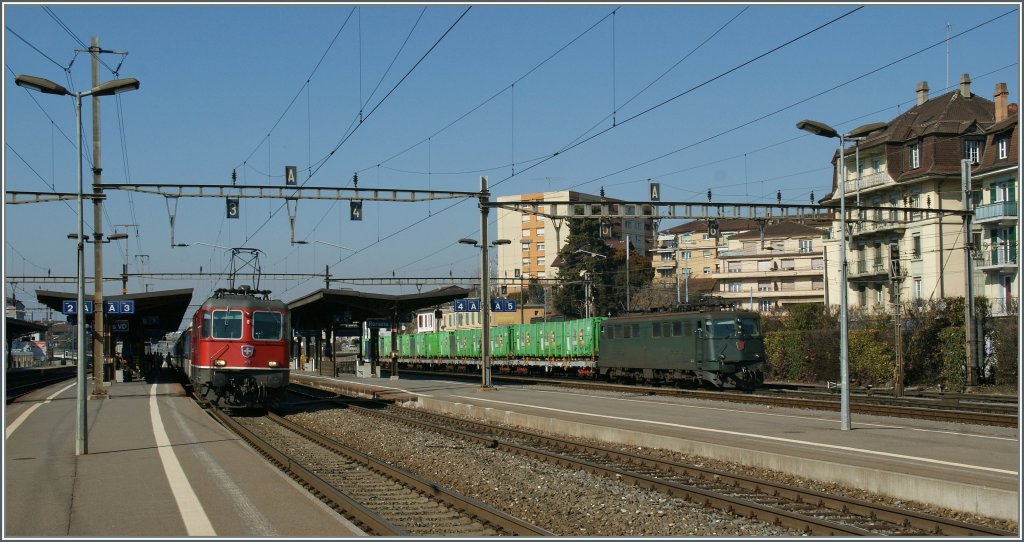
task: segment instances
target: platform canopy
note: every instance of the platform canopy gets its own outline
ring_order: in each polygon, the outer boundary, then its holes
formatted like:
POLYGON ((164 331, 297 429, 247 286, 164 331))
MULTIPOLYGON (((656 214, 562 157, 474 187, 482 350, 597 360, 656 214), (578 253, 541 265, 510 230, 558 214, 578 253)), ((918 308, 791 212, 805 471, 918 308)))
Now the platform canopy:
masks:
POLYGON ((15 340, 23 336, 39 332, 46 331, 47 326, 40 324, 10 317, 6 317, 5 328, 5 335, 8 340, 15 340))
MULTIPOLYGON (((128 328, 127 332, 116 332, 128 339, 159 339, 167 334, 178 330, 188 311, 193 292, 192 288, 150 292, 122 295, 104 295, 104 301, 134 300, 134 314, 105 314, 105 323, 109 326, 115 321, 125 321, 128 328)), ((36 295, 39 302, 56 311, 61 312, 63 300, 77 300, 77 292, 60 292, 37 290, 36 295)), ((87 292, 85 296, 86 301, 92 301, 93 293, 87 292)))
POLYGON ((411 294, 396 295, 361 292, 353 290, 320 289, 288 303, 292 316, 292 328, 298 330, 327 329, 336 324, 345 324, 363 322, 370 319, 396 319, 405 314, 417 310, 434 306, 467 297, 469 290, 453 285, 426 292, 411 294))

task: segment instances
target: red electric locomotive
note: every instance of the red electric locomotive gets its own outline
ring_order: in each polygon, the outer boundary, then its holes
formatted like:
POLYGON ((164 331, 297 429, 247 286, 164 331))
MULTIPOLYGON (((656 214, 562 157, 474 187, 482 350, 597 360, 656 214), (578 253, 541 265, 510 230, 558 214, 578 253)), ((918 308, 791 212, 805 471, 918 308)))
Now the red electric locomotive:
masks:
POLYGON ((231 407, 250 407, 263 408, 276 405, 280 401, 289 382, 290 319, 286 303, 269 298, 270 291, 256 290, 244 285, 238 288, 218 289, 193 315, 189 340, 189 354, 184 360, 184 370, 191 380, 195 394, 215 404, 231 407))

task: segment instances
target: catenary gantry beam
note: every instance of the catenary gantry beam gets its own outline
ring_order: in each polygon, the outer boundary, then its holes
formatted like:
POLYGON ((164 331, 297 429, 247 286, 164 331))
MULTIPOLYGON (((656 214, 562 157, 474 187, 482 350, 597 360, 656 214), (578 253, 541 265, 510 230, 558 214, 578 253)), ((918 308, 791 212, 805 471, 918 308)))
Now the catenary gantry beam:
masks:
MULTIPOLYGON (((581 201, 497 201, 487 203, 488 207, 557 219, 581 218, 586 219, 613 218, 634 219, 730 219, 734 218, 823 222, 827 223, 836 220, 837 208, 822 205, 683 202, 617 201, 613 202, 581 201)), ((902 218, 907 213, 920 213, 924 216, 954 214, 964 214, 964 211, 914 207, 872 206, 847 206, 847 212, 864 211, 898 212, 902 218)))

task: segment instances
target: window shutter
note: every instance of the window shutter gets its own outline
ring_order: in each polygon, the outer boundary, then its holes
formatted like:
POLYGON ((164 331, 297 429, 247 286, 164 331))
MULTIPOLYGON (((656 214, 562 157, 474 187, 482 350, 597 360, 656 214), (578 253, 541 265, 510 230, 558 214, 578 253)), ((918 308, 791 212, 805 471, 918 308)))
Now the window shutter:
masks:
POLYGON ((1016 262, 1017 260, 1016 230, 1011 227, 1008 231, 1009 235, 1008 236, 1007 242, 1009 246, 1009 262, 1016 262))
POLYGON ((998 262, 998 244, 999 240, 997 230, 991 230, 991 261, 992 265, 996 265, 998 262))
POLYGON ((1007 184, 1007 193, 1008 191, 1007 200, 1011 202, 1016 201, 1015 196, 1015 181, 1010 180, 1007 184))

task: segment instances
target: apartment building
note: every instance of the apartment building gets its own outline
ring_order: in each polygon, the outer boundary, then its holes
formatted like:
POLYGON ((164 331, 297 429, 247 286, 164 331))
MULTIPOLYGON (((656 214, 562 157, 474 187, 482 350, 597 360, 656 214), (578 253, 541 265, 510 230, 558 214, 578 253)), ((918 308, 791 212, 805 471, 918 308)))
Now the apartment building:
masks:
POLYGON ((718 296, 735 302, 742 308, 763 311, 777 309, 785 309, 786 305, 798 303, 826 303, 825 254, 823 250, 823 230, 795 222, 782 222, 765 225, 763 232, 758 228, 730 236, 727 249, 717 251, 722 268, 710 276, 718 281, 718 296))
MULTIPOLYGON (((898 287, 902 302, 964 296, 966 279, 965 237, 962 216, 937 212, 944 210, 963 211, 961 161, 966 158, 972 162, 974 199, 982 216, 979 226, 984 230, 970 239, 988 239, 980 244, 988 250, 988 265, 978 266, 985 274, 985 295, 999 294, 1004 301, 1010 298, 1017 285, 1016 253, 1010 251, 1017 239, 1014 187, 1017 179, 1016 106, 1007 104, 1005 84, 996 85, 996 103, 972 93, 969 75, 962 75, 959 89, 930 99, 926 82, 918 84, 916 105, 845 150, 841 159, 834 153, 833 192, 821 200, 821 204, 839 206, 837 181, 844 181, 850 240, 848 247, 848 298, 850 307, 882 307, 891 302, 898 287), (891 277, 895 254, 900 278, 894 282, 891 277), (898 207, 925 209, 921 211, 900 211, 898 207)), ((825 244, 825 260, 839 263, 838 217, 825 244)), ((829 301, 837 304, 842 281, 827 280, 829 301)))
MULTIPOLYGON (((551 265, 568 239, 570 221, 563 219, 552 219, 541 216, 520 213, 503 209, 496 209, 497 232, 494 239, 509 239, 511 244, 494 246, 497 256, 497 267, 492 272, 492 276, 506 278, 555 278, 559 270, 551 265)), ((635 250, 646 252, 649 241, 653 236, 653 224, 651 219, 615 219, 608 222, 610 239, 623 241, 628 237, 635 250)), ((546 212, 543 202, 613 202, 618 200, 602 196, 570 191, 549 192, 498 197, 497 202, 535 202, 539 204, 538 212, 546 212)), ((521 287, 509 284, 508 292, 517 292, 521 287)))
POLYGON ((707 220, 695 220, 664 230, 658 234, 655 245, 649 250, 654 271, 654 283, 659 284, 675 283, 687 276, 691 278, 707 278, 720 271, 719 250, 728 248, 728 239, 735 234, 757 228, 756 221, 749 219, 717 219, 719 234, 717 239, 709 235, 709 225, 707 220))
POLYGON ((1006 83, 999 83, 995 89, 994 122, 986 131, 978 162, 972 169, 972 195, 974 227, 973 246, 975 277, 975 295, 987 296, 993 315, 1017 314, 1019 306, 1019 277, 1018 268, 1019 224, 1018 220, 1019 170, 1018 104, 1009 104, 1006 83))

